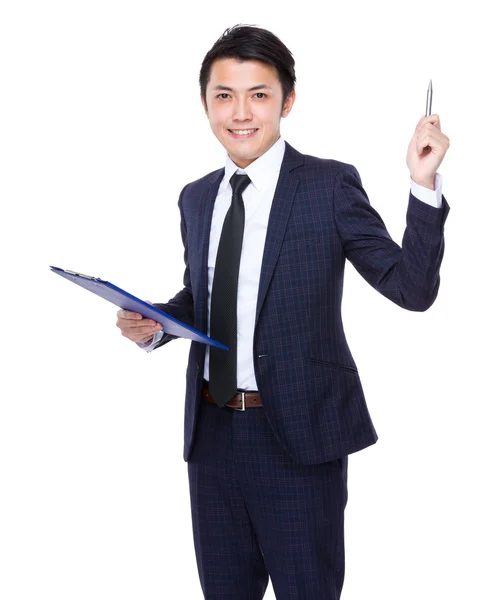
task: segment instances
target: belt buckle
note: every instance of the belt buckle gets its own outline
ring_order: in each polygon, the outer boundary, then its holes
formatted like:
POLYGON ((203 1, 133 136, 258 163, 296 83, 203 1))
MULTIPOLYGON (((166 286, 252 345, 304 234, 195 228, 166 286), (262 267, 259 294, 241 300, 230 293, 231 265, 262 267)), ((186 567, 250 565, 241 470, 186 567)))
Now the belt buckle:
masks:
POLYGON ((235 410, 240 411, 244 411, 246 410, 245 403, 245 393, 246 392, 242 391, 238 393, 241 393, 242 397, 242 408, 234 407, 232 408, 235 410))

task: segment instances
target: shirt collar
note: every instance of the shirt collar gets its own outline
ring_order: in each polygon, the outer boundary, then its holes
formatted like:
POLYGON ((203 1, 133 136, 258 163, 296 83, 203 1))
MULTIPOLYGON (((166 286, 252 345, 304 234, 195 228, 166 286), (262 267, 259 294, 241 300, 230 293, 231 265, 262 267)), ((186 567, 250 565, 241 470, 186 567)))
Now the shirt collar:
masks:
POLYGON ((226 156, 225 174, 221 183, 221 188, 224 189, 230 185, 230 180, 235 171, 239 174, 246 173, 258 191, 262 190, 272 183, 274 179, 274 173, 280 169, 285 151, 285 140, 280 136, 276 142, 262 155, 244 169, 239 168, 232 160, 227 153, 226 156))

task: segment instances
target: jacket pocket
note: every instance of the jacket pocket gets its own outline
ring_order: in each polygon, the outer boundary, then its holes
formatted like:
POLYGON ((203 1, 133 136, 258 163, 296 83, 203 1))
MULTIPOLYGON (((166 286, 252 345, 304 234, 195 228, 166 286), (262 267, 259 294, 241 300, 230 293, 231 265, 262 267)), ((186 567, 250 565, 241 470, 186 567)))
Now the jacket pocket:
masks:
POLYGON ((337 363, 314 358, 312 357, 305 357, 305 360, 312 363, 324 366, 346 370, 358 374, 358 370, 352 366, 344 365, 337 363))

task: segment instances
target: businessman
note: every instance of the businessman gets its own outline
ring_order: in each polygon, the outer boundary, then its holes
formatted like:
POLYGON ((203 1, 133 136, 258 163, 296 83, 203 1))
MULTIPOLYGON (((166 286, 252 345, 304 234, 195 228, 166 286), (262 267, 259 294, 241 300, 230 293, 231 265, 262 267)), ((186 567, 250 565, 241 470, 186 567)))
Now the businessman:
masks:
MULTIPOLYGON (((442 178, 437 171, 450 145, 436 114, 421 118, 409 144, 406 162, 410 171, 410 189, 402 247, 392 240, 379 213, 371 206, 357 169, 349 163, 302 154, 281 137, 280 120, 288 116, 295 100, 295 69, 291 52, 272 32, 252 26, 236 26, 226 30, 203 59, 199 79, 202 104, 212 131, 227 151, 225 166, 184 186, 178 199, 185 266, 183 289, 167 302, 154 305, 228 346, 228 352, 193 341, 190 348, 186 378, 183 460, 187 461, 195 552, 201 585, 205 599, 261 600, 270 576, 277 600, 334 600, 340 598, 344 577, 344 511, 347 501, 347 456, 374 444, 378 438, 367 408, 359 373, 344 334, 340 311, 346 258, 373 288, 403 309, 422 312, 431 307, 437 297, 444 249, 444 226, 450 207, 441 192, 442 178)), ((116 318, 122 334, 149 352, 175 339, 151 320, 121 309, 116 318)))

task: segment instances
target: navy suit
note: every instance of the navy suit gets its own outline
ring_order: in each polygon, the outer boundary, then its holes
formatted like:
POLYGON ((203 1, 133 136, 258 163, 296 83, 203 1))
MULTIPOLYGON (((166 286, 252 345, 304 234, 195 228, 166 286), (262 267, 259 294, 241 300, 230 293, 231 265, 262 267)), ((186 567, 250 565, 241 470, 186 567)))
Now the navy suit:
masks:
MULTIPOLYGON (((347 343, 341 319, 341 305, 346 257, 375 289, 399 306, 412 311, 426 311, 437 297, 440 280, 439 271, 444 251, 444 225, 450 208, 443 195, 441 208, 432 207, 410 194, 402 248, 392 240, 381 217, 370 203, 356 168, 343 162, 304 155, 285 142, 286 147, 269 219, 258 294, 253 355, 256 380, 270 426, 285 451, 298 463, 308 465, 330 461, 360 450, 376 442, 378 438, 367 407, 357 367, 347 343)), ((223 167, 187 185, 180 194, 181 230, 185 251, 184 289, 166 303, 154 304, 173 316, 203 332, 207 332, 207 258, 212 209, 224 171, 223 167)), ((187 368, 184 431, 184 460, 188 462, 192 450, 202 388, 205 345, 192 341, 187 368)), ((165 335, 156 348, 176 337, 165 335)))
MULTIPOLYGON (((356 168, 351 164, 300 154, 287 141, 267 227, 257 301, 253 354, 255 375, 263 406, 240 412, 201 400, 206 345, 192 341, 186 375, 184 460, 188 462, 194 541, 199 574, 205 600, 262 600, 270 575, 277 600, 339 600, 344 580, 344 511, 347 501, 348 455, 375 443, 378 439, 366 405, 358 371, 345 337, 341 317, 345 259, 349 259, 363 277, 379 292, 406 310, 426 311, 436 299, 440 282, 439 271, 444 251, 444 224, 450 208, 443 195, 441 208, 433 207, 410 194, 402 248, 392 240, 379 214, 370 204, 356 168)), ((184 288, 167 303, 155 305, 196 329, 207 332, 208 287, 207 260, 213 207, 224 172, 223 168, 185 186, 179 198, 185 265, 184 288)), ((176 336, 164 335, 156 347, 163 345, 176 336)))

